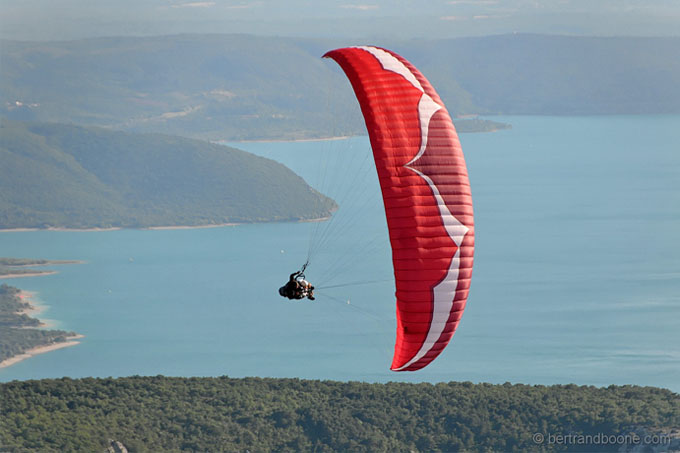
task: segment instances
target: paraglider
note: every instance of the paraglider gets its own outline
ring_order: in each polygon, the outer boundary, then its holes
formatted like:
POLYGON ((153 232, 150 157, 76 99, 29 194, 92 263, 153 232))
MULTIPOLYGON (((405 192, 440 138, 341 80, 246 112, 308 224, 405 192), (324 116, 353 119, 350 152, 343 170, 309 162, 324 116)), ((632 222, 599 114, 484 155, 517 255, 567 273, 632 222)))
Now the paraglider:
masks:
MULTIPOLYGON (((460 321, 467 301, 473 264, 474 242, 473 209, 466 164, 454 125, 442 101, 425 77, 409 62, 395 53, 378 47, 362 46, 336 49, 323 55, 336 61, 349 79, 362 111, 369 137, 382 194, 392 252, 396 301, 397 325, 395 351, 390 369, 396 371, 415 371, 428 365, 440 354, 450 341, 460 321)), ((292 299, 304 297, 305 291, 299 280, 310 260, 300 271, 291 275, 289 282, 279 290, 281 295, 292 299)))
POLYGON ((300 300, 306 298, 310 300, 315 300, 314 293, 314 287, 307 281, 303 271, 299 271, 292 273, 289 277, 289 281, 283 286, 279 288, 279 294, 283 297, 293 300, 300 300))
POLYGON ((408 61, 393 52, 377 47, 361 46, 333 50, 323 55, 336 61, 348 77, 360 105, 369 136, 382 192, 392 252, 396 292, 397 326, 395 351, 391 367, 393 371, 413 371, 425 367, 440 354, 450 341, 461 319, 467 300, 473 263, 474 229, 472 202, 467 171, 460 143, 451 119, 442 101, 425 77, 408 61))

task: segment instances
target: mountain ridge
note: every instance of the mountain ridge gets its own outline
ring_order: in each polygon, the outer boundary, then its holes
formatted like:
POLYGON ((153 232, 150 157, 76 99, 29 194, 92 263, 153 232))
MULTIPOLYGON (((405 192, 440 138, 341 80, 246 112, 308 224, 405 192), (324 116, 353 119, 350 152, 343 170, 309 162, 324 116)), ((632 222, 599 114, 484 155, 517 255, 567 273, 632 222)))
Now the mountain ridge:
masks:
MULTIPOLYGON (((349 84, 337 66, 320 58, 327 49, 360 43, 337 39, 273 38, 240 34, 185 34, 154 37, 98 38, 56 42, 30 42, 2 41, 0 48, 0 114, 18 120, 65 122, 102 126, 133 132, 156 132, 215 140, 297 139, 365 134, 365 127, 349 84)), ((513 34, 479 37, 431 40, 418 39, 372 43, 393 49, 417 66, 437 89, 454 119, 465 115, 518 114, 566 115, 680 113, 680 38, 582 37, 553 35, 513 34)))

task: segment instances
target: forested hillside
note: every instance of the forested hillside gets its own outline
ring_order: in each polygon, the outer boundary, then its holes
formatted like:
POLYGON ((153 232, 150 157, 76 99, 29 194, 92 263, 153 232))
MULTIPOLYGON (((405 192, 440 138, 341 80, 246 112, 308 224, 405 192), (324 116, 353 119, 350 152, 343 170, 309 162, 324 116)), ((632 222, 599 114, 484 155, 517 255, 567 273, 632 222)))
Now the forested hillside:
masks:
POLYGON ((103 451, 112 440, 120 442, 131 451, 520 451, 615 451, 640 446, 646 433, 657 433, 647 440, 653 447, 672 446, 670 438, 663 436, 680 427, 680 396, 669 391, 651 387, 613 386, 607 387, 500 385, 463 383, 419 384, 390 383, 386 384, 348 383, 292 379, 170 378, 159 376, 110 379, 67 379, 0 383, 0 398, 3 402, 0 423, 0 448, 4 451, 103 451), (627 442, 577 441, 598 435, 613 439, 631 439, 627 442), (572 435, 573 442, 555 441, 557 436, 572 435), (634 435, 641 436, 637 444, 634 435))
MULTIPOLYGON (((0 114, 15 119, 66 122, 104 126, 131 131, 148 131, 211 139, 291 139, 365 133, 360 113, 348 83, 335 63, 320 58, 328 49, 355 44, 376 44, 393 49, 414 63, 434 84, 453 116, 471 114, 613 114, 680 113, 680 38, 610 38, 525 35, 519 34, 474 38, 363 43, 314 39, 271 38, 242 35, 188 35, 130 38, 105 38, 45 43, 2 41, 0 48, 0 114)), ((495 129, 495 125, 473 123, 475 130, 495 129)), ((471 125, 458 122, 467 131, 471 125)))
POLYGON ((470 103, 483 113, 559 115, 626 114, 655 114, 680 113, 680 38, 577 37, 521 34, 409 43, 403 45, 403 52, 413 56, 413 60, 440 90, 443 98, 452 98, 449 88, 458 85, 466 91, 470 103))
POLYGON ((335 206, 334 202, 312 189, 298 176, 281 164, 236 149, 201 141, 164 135, 132 134, 98 128, 56 124, 15 122, 2 119, 0 128, 0 229, 61 227, 68 228, 142 227, 302 220, 327 216, 335 206))
POLYGON ((57 330, 48 330, 40 328, 42 323, 37 319, 29 316, 25 313, 30 307, 29 303, 21 299, 19 289, 5 284, 0 284, 0 362, 23 353, 32 348, 57 343, 64 342, 73 337, 76 333, 57 330))

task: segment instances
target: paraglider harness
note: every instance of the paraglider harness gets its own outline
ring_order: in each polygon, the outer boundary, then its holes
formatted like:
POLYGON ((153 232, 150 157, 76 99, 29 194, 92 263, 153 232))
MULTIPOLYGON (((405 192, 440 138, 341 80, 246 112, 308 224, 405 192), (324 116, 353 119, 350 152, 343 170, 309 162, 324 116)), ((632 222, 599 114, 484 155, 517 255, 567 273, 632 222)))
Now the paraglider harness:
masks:
POLYGON ((300 300, 305 298, 305 297, 311 300, 315 300, 313 291, 314 287, 307 281, 306 281, 304 272, 310 262, 306 262, 299 271, 297 271, 290 275, 289 280, 286 284, 279 289, 279 294, 283 297, 293 300, 300 300))

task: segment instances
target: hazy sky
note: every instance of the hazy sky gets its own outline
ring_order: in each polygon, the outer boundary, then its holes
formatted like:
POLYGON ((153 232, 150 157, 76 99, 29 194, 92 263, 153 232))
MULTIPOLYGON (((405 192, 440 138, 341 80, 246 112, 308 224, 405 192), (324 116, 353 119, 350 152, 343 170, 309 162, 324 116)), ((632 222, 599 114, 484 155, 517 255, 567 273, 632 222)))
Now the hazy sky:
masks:
POLYGON ((589 35, 680 36, 680 0, 386 0, 355 1, 351 0, 117 0, 0 0, 0 37, 25 40, 68 39, 96 36, 146 35, 184 33, 249 33, 287 36, 412 38, 417 37, 452 37, 521 32, 589 35))

